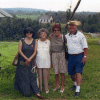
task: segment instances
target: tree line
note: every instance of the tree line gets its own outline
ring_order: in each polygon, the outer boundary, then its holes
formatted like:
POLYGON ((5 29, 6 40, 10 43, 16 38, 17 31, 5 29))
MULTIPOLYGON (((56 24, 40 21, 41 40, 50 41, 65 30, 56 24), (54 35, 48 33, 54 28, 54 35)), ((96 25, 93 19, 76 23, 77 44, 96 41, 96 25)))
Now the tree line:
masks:
POLYGON ((35 33, 34 39, 35 37, 35 39, 38 38, 37 34, 39 29, 41 28, 45 28, 48 29, 50 35, 51 32, 52 34, 52 28, 51 30, 52 25, 48 23, 46 24, 41 24, 37 21, 34 20, 34 21, 31 19, 21 19, 14 17, 16 18, 4 18, 0 19, 0 41, 7 41, 5 40, 10 41, 19 41, 19 39, 22 39, 20 38, 25 37, 23 31, 24 33, 24 29, 28 27, 32 27, 35 33))
MULTIPOLYGON (((23 32, 25 28, 30 27, 32 27, 35 32, 35 37, 33 38, 38 38, 37 35, 38 30, 41 28, 47 28, 49 30, 49 34, 53 33, 52 32, 52 25, 48 23, 46 24, 41 24, 37 21, 39 20, 26 19, 17 18, 15 15, 14 18, 0 18, 0 41, 7 41, 5 40, 9 41, 7 40, 12 41, 16 41, 14 40, 18 41, 20 38, 24 37, 24 36, 23 32)), ((81 14, 75 14, 72 20, 77 20, 81 21, 82 25, 78 28, 81 30, 85 32, 89 32, 93 33, 100 32, 100 13, 95 14, 86 16, 84 16, 81 14)), ((66 31, 65 25, 67 23, 66 17, 66 13, 64 12, 49 12, 49 14, 50 14, 53 16, 55 23, 65 24, 63 25, 61 25, 62 29, 62 33, 66 34, 67 30, 66 31)))
MULTIPOLYGON (((77 13, 73 16, 72 20, 78 20, 83 24, 78 28, 81 30, 88 33, 88 32, 95 33, 100 32, 100 13, 95 13, 85 12, 87 13, 83 12, 84 13, 80 12, 82 13, 77 13)), ((68 13, 66 10, 66 12, 62 12, 58 11, 60 12, 48 12, 48 14, 52 15, 54 19, 55 22, 60 23, 66 24, 68 20, 68 19, 66 18, 71 16, 68 16, 68 14, 66 16, 66 13, 68 13)), ((69 14, 72 14, 70 13, 70 11, 69 14)))
MULTIPOLYGON (((5 10, 9 13, 15 15, 13 16, 20 15, 35 15, 33 14, 38 15, 42 16, 40 15, 45 14, 47 14, 52 15, 55 23, 59 23, 66 24, 68 20, 67 18, 69 16, 65 14, 68 14, 68 10, 69 10, 69 11, 71 15, 71 8, 70 8, 65 12, 66 11, 60 11, 56 12, 52 11, 48 11, 36 9, 24 8, 18 8, 20 9, 16 8, 6 8, 8 9, 3 9, 5 10)), ((100 32, 100 13, 98 12, 76 12, 75 15, 74 15, 72 20, 77 20, 81 21, 82 25, 78 28, 81 30, 88 33, 88 32, 95 33, 100 32)), ((37 20, 38 22, 38 19, 37 20)))

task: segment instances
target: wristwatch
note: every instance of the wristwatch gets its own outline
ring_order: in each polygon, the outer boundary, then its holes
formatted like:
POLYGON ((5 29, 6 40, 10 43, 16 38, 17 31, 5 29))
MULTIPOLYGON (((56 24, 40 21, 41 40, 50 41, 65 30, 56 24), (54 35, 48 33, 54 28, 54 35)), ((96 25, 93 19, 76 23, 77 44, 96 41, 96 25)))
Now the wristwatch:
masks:
POLYGON ((83 57, 88 58, 86 56, 83 57))

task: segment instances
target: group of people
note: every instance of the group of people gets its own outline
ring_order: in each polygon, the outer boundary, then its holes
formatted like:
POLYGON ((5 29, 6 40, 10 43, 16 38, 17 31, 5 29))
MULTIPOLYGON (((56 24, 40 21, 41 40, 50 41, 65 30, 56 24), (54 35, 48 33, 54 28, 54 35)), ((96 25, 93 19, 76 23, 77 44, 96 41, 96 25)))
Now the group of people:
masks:
POLYGON ((88 47, 87 42, 85 37, 82 33, 77 30, 77 26, 81 24, 80 23, 79 21, 70 21, 66 24, 68 24, 69 33, 64 36, 61 32, 61 26, 58 24, 53 25, 52 30, 53 33, 49 35, 49 39, 47 39, 47 37, 49 33, 47 29, 43 28, 42 28, 38 31, 38 35, 39 39, 35 40, 36 39, 33 39, 35 33, 31 27, 26 28, 24 31, 25 38, 22 38, 19 42, 18 50, 19 54, 17 68, 16 67, 15 81, 14 86, 16 90, 18 90, 23 93, 24 96, 30 96, 30 94, 34 93, 36 97, 40 98, 40 99, 44 98, 40 95, 40 92, 42 92, 42 78, 44 82, 44 87, 45 93, 49 93, 48 82, 49 78, 49 74, 50 68, 53 68, 53 71, 55 75, 56 85, 56 87, 52 90, 54 91, 58 90, 60 87, 60 93, 63 93, 65 88, 64 89, 65 78, 65 74, 67 71, 68 68, 68 73, 71 77, 72 81, 73 81, 74 85, 71 89, 71 90, 75 90, 75 95, 73 96, 79 96, 80 94, 80 92, 81 76, 83 69, 84 66, 87 61, 87 53, 88 47), (68 65, 65 56, 65 45, 67 42, 69 58, 68 61, 68 65), (37 83, 35 70, 35 66, 37 67, 37 71, 39 84, 39 88, 38 89, 37 83), (59 78, 61 74, 61 87, 59 83, 59 78))

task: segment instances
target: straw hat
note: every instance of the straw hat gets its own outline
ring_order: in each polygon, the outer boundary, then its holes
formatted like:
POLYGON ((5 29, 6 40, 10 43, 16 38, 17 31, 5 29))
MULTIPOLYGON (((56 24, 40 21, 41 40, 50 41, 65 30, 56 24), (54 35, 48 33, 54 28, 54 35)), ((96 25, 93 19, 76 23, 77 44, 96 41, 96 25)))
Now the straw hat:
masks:
POLYGON ((66 24, 69 25, 77 25, 78 26, 82 24, 80 23, 82 22, 78 21, 74 20, 76 21, 70 21, 66 24))

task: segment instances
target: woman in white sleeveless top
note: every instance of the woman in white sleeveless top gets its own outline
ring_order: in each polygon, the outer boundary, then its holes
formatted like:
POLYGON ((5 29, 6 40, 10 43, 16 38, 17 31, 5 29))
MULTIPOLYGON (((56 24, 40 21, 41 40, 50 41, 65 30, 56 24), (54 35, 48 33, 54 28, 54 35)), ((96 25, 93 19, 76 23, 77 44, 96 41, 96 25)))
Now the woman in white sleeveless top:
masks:
POLYGON ((39 91, 42 92, 42 77, 44 81, 45 94, 46 93, 50 92, 49 91, 48 86, 49 73, 50 65, 51 64, 50 61, 50 41, 47 39, 46 39, 48 32, 48 30, 44 28, 43 28, 39 30, 38 34, 40 38, 38 41, 37 53, 36 58, 36 62, 38 70, 38 74, 39 84, 39 91))

